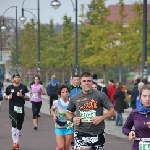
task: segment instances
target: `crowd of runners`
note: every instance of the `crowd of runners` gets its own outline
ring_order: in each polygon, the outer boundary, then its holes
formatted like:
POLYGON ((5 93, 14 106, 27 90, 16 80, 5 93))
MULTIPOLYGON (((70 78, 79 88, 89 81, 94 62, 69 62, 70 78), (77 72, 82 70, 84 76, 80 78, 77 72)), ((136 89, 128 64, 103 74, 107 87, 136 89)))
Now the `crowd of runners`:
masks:
MULTIPOLYGON (((56 150, 69 150, 70 148, 76 150, 104 150, 105 142, 105 125, 104 120, 109 119, 117 120, 116 123, 120 123, 115 116, 116 116, 115 105, 115 101, 118 97, 119 94, 122 95, 122 85, 118 83, 118 88, 116 89, 116 93, 113 97, 114 100, 112 101, 111 97, 105 86, 98 86, 95 76, 88 72, 84 72, 79 76, 75 74, 72 78, 72 85, 61 84, 56 80, 54 74, 51 78, 51 80, 48 84, 46 90, 43 85, 38 75, 34 77, 34 80, 31 84, 29 89, 21 83, 21 78, 19 74, 14 74, 12 78, 13 83, 8 86, 5 91, 3 97, 5 100, 9 100, 9 116, 11 121, 12 127, 11 131, 13 143, 12 150, 16 150, 20 149, 19 140, 22 133, 22 127, 24 120, 25 115, 24 108, 25 101, 31 101, 32 106, 33 118, 33 130, 39 130, 38 126, 40 109, 42 105, 42 95, 47 94, 50 98, 50 115, 52 115, 55 125, 56 142, 57 142, 56 150), (105 114, 103 110, 104 107, 107 111, 105 114)), ((138 107, 131 112, 125 123, 122 128, 122 132, 129 137, 129 140, 134 140, 132 150, 138 150, 140 146, 144 143, 150 143, 150 85, 140 84, 138 99, 138 107)), ((113 80, 109 80, 110 83, 108 83, 113 85, 113 80)), ((118 117, 121 114, 117 113, 118 117)), ((123 91, 124 93, 128 91, 123 91)))

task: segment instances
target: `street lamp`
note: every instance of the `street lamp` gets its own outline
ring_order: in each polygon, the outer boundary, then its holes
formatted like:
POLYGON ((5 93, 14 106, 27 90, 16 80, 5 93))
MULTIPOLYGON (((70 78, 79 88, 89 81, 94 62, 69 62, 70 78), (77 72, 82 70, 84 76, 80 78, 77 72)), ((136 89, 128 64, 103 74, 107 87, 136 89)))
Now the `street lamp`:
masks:
POLYGON ((1 55, 0 53, 1 57, 0 55, 0 61, 2 61, 2 32, 1 25, 2 21, 0 17, 0 51, 1 55))
POLYGON ((75 75, 78 75, 78 68, 79 70, 78 66, 79 68, 78 63, 78 17, 77 19, 78 15, 78 0, 75 0, 75 7, 73 1, 71 0, 75 13, 75 44, 74 51, 75 59, 74 57, 75 61, 75 64, 74 69, 75 75))
POLYGON ((142 69, 142 73, 143 77, 147 77, 147 0, 143 0, 143 54, 142 69))
POLYGON ((7 8, 4 13, 3 16, 3 24, 1 28, 1 30, 5 30, 6 28, 5 24, 4 23, 4 16, 7 11, 11 8, 15 8, 14 7, 16 8, 16 31, 15 29, 16 35, 16 73, 18 73, 18 31, 17 18, 17 6, 10 6, 12 7, 7 8))
MULTIPOLYGON (((41 73, 40 58, 40 0, 37 0, 37 6, 38 4, 37 8, 38 14, 37 13, 38 17, 37 23, 38 25, 38 31, 37 29, 38 33, 38 69, 37 69, 39 76, 41 73)), ((59 6, 62 4, 57 0, 53 0, 50 5, 54 8, 56 9, 60 7, 59 6)), ((24 0, 22 4, 22 17, 20 17, 20 22, 21 20, 23 24, 26 20, 26 18, 24 16, 24 4, 25 0, 24 0)))

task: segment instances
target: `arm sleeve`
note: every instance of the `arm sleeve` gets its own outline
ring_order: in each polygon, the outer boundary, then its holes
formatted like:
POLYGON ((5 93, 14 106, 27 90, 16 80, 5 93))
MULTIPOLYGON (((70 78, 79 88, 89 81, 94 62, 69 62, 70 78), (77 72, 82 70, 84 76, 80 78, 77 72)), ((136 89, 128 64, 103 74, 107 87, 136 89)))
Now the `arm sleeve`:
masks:
POLYGON ((44 86, 42 84, 41 86, 41 90, 44 90, 44 86))
POLYGON ((9 92, 8 87, 7 87, 5 92, 3 92, 7 95, 11 94, 9 92))
POLYGON ((26 85, 25 87, 25 93, 28 93, 29 91, 26 85))
POLYGON ((133 113, 131 112, 128 117, 123 127, 122 128, 122 132, 123 134, 128 136, 130 131, 131 131, 132 128, 134 124, 133 115, 133 113))
POLYGON ((52 108, 55 109, 56 109, 56 108, 58 105, 58 100, 55 100, 53 103, 52 108))
POLYGON ((106 95, 106 94, 101 92, 100 94, 102 94, 100 96, 102 100, 102 104, 105 109, 109 109, 109 108, 113 107, 113 106, 110 100, 106 95))
POLYGON ((76 106, 73 100, 74 99, 70 99, 69 104, 67 108, 67 110, 71 112, 75 112, 76 110, 76 106))

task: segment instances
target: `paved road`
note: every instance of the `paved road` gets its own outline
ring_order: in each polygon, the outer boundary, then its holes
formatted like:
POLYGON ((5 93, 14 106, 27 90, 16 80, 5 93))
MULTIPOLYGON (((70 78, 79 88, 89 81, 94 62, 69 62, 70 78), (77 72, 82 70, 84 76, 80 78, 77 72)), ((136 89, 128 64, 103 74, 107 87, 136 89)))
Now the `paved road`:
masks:
MULTIPOLYGON (((47 97, 42 97, 44 98, 42 107, 41 112, 42 112, 41 117, 39 121, 39 129, 36 131, 33 130, 32 119, 32 113, 30 107, 30 103, 26 102, 25 106, 26 106, 25 110, 26 112, 25 121, 23 127, 23 133, 21 139, 21 150, 43 150, 41 149, 48 150, 55 150, 56 143, 55 140, 54 127, 54 123, 52 119, 52 116, 49 115, 49 106, 48 102, 47 97)), ((115 122, 113 121, 106 121, 106 131, 105 129, 106 135, 106 143, 105 150, 130 150, 131 148, 132 142, 129 141, 125 135, 124 137, 121 131, 121 127, 119 127, 115 126, 115 122)), ((8 101, 3 101, 2 104, 2 110, 0 113, 0 127, 1 125, 0 132, 0 150, 7 150, 11 149, 12 142, 11 137, 11 126, 10 121, 8 115, 8 101)), ((131 110, 127 110, 124 116, 124 120, 128 114, 128 112, 131 110)))

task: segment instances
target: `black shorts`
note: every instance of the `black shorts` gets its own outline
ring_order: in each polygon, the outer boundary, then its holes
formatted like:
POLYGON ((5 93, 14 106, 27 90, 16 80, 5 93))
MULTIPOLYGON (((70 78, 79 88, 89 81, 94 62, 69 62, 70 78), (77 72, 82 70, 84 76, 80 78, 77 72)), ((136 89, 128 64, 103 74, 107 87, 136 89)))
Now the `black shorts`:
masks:
POLYGON ((91 135, 83 132, 75 131, 74 134, 74 148, 77 149, 84 148, 82 149, 87 149, 92 148, 92 150, 104 150, 105 139, 105 135, 104 131, 98 135, 91 135))

